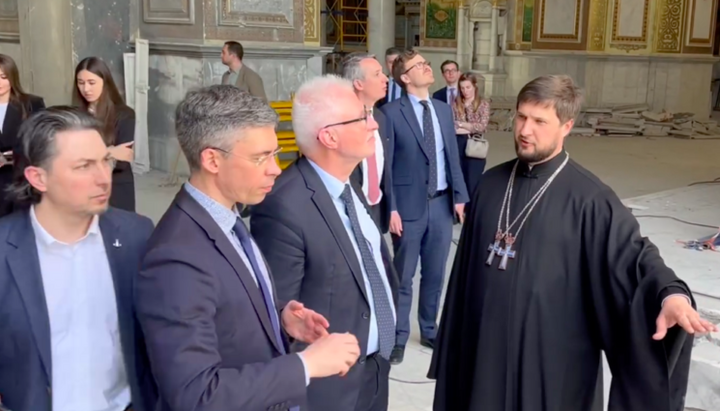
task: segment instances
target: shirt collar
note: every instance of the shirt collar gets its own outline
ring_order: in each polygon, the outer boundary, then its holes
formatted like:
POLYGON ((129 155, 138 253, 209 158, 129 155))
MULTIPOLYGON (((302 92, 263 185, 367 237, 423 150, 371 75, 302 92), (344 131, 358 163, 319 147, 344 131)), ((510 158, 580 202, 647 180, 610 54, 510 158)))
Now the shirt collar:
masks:
POLYGON ((232 231, 239 217, 239 214, 236 207, 229 209, 207 195, 188 182, 184 183, 184 189, 209 213, 211 217, 221 229, 224 233, 228 233, 232 231))
POLYGON ((347 182, 343 182, 328 173, 324 170, 318 165, 308 158, 308 161, 318 174, 321 179, 326 187, 330 195, 334 199, 339 199, 345 189, 347 182))
POLYGON ((413 105, 419 105, 421 101, 426 101, 428 102, 431 107, 432 105, 432 100, 433 99, 429 98, 425 100, 421 99, 418 97, 412 94, 408 93, 407 95, 413 105))
MULTIPOLYGON (((35 206, 33 205, 30 209, 30 218, 34 233, 37 239, 47 246, 55 243, 65 245, 69 245, 69 244, 58 240, 51 235, 38 221, 35 211, 35 206)), ((88 230, 84 236, 74 243, 78 243, 84 240, 90 236, 100 234, 99 221, 99 216, 95 215, 93 218, 88 230)))

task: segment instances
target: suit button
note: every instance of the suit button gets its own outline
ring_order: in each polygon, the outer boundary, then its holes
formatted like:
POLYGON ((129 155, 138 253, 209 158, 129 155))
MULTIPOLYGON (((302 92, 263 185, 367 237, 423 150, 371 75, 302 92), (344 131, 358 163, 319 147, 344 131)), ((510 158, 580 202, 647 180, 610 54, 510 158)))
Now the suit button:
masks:
POLYGON ((364 319, 369 319, 370 317, 369 313, 365 312, 363 312, 362 317, 364 319))

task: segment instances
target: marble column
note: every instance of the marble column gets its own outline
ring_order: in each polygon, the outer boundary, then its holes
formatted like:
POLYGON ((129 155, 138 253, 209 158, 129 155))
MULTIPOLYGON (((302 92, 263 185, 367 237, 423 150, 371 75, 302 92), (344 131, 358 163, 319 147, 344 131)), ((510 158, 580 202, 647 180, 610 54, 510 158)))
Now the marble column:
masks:
POLYGON ((373 0, 368 2, 368 49, 369 53, 374 54, 384 67, 384 59, 385 51, 389 48, 395 46, 395 0, 373 0))
POLYGON ((24 0, 18 2, 21 53, 22 57, 21 75, 23 83, 27 89, 44 98, 47 106, 70 103, 73 84, 74 69, 71 24, 71 0, 24 0))
POLYGON ((470 70, 472 67, 473 43, 473 23, 468 18, 468 5, 464 3, 458 7, 457 14, 457 39, 456 60, 459 66, 459 69, 463 72, 470 70))
POLYGON ((498 35, 498 8, 496 2, 493 2, 492 10, 491 14, 490 35, 489 65, 489 70, 491 73, 496 71, 497 67, 496 60, 497 62, 498 35))

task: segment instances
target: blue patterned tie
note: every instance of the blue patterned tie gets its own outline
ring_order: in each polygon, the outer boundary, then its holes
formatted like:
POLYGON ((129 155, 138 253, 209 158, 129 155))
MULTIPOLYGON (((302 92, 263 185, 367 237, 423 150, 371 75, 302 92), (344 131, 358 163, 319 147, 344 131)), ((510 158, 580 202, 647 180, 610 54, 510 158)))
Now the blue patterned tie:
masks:
POLYGON ((245 225, 240 218, 238 218, 233 229, 240 242, 253 270, 260 290, 264 298, 264 301, 271 321, 275 336, 281 351, 281 354, 285 354, 285 351, 281 336, 278 314, 272 299, 272 295, 269 284, 265 280, 257 260, 250 235, 245 225))
POLYGON ((431 112, 428 101, 423 100, 419 102, 423 107, 423 130, 427 152, 428 152, 429 162, 428 196, 434 196, 438 189, 438 181, 436 149, 436 143, 434 129, 431 112))
POLYGON ((380 352, 381 357, 388 359, 395 344, 395 321, 389 299, 376 262, 361 229, 350 186, 346 184, 341 197, 346 207, 347 213, 350 220, 353 233, 360 251, 362 262, 368 277, 372 292, 377 324, 378 327, 380 352))

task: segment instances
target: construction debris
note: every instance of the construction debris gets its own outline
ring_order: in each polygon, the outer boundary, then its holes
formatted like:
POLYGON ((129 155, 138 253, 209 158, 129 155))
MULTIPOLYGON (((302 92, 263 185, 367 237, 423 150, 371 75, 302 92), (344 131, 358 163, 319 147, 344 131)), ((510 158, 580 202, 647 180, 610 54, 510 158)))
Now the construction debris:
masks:
MULTIPOLYGON (((720 139, 720 128, 716 121, 695 119, 694 113, 673 113, 663 110, 659 112, 651 111, 646 103, 608 107, 589 107, 581 111, 570 134, 585 136, 602 136, 625 137, 643 136, 650 137, 671 137, 683 139, 720 139)), ((487 130, 512 131, 516 104, 514 99, 500 99, 492 98, 491 103, 491 114, 487 130)))

